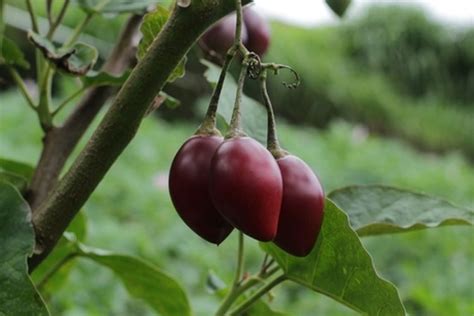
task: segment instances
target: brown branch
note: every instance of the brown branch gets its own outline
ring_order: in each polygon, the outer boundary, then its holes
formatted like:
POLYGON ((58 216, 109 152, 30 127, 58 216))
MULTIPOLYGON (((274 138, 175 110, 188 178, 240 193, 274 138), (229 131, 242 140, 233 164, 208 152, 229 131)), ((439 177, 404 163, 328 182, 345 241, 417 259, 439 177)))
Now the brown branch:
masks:
POLYGON ((30 261, 30 270, 34 269, 47 255, 53 248, 71 221, 90 196, 114 162, 133 138, 150 103, 166 82, 168 77, 200 35, 214 22, 234 9, 234 0, 193 0, 191 6, 184 8, 175 6, 171 15, 156 39, 152 43, 143 59, 139 62, 120 91, 100 124, 83 150, 64 177, 59 181, 46 201, 42 203, 33 215, 33 224, 35 228, 36 238, 35 254, 30 261))
MULTIPOLYGON (((82 136, 105 103, 116 89, 112 87, 103 86, 90 88, 82 98, 75 109, 67 119, 62 126, 52 128, 45 136, 43 140, 43 149, 36 169, 26 196, 34 212, 40 204, 46 198, 48 194, 57 182, 60 174, 67 160, 82 136)), ((138 15, 132 15, 128 21, 117 43, 103 67, 102 70, 112 74, 119 74, 128 68, 135 49, 132 44, 136 35, 137 35, 142 16, 138 15)))

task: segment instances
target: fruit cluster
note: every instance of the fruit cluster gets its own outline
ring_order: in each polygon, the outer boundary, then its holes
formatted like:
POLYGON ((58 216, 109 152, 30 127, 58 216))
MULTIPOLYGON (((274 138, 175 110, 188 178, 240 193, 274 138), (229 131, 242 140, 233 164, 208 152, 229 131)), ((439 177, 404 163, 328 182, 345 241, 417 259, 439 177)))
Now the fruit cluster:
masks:
MULTIPOLYGON (((254 52, 260 56, 263 56, 267 51, 270 44, 270 28, 268 22, 251 7, 243 9, 243 21, 241 37, 242 42, 249 50, 254 52)), ((207 51, 212 51, 221 56, 224 56, 233 43, 236 26, 236 14, 232 13, 223 18, 211 27, 201 38, 199 43, 202 48, 207 51)))
MULTIPOLYGON (((224 139, 216 128, 216 110, 225 75, 234 55, 228 53, 205 118, 198 131, 181 146, 172 163, 169 180, 169 188, 172 201, 178 213, 183 220, 194 232, 211 243, 219 244, 236 228, 245 234, 257 240, 266 242, 271 241, 290 254, 297 256, 307 256, 314 246, 320 231, 323 219, 324 195, 322 187, 318 179, 305 162, 281 149, 277 137, 273 111, 266 87, 266 69, 272 69, 275 73, 280 69, 289 67, 282 65, 261 63, 259 56, 254 52, 249 52, 243 49, 243 58, 230 129, 224 139), (253 79, 259 78, 261 82, 261 91, 268 115, 268 127, 267 148, 245 134, 240 128, 240 106, 244 82, 247 76, 253 79)), ((240 34, 235 35, 237 42, 228 46, 240 48, 245 38, 240 34)))

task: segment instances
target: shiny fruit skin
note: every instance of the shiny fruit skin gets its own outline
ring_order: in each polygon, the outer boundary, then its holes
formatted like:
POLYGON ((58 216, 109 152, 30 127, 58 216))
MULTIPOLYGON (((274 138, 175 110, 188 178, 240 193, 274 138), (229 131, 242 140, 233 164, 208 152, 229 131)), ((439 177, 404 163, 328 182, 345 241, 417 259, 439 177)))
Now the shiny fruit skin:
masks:
POLYGON ((324 194, 323 189, 318 179, 309 166, 303 161, 297 157, 292 155, 288 155, 276 160, 282 174, 283 184, 283 196, 277 235, 273 242, 282 249, 295 256, 303 257, 309 254, 313 248, 319 234, 323 220, 324 198, 324 194))
POLYGON ((174 206, 180 216, 187 225, 197 234, 204 239, 215 244, 220 244, 231 232, 233 228, 220 214, 213 205, 208 190, 211 159, 218 146, 223 142, 223 138, 219 136, 203 136, 197 135, 188 139, 181 147, 177 153, 171 165, 169 181, 169 189, 171 198, 174 206))
MULTIPOLYGON (((225 56, 226 52, 230 49, 234 42, 235 33, 236 29, 236 14, 234 13, 226 16, 220 20, 209 29, 206 32, 200 39, 200 44, 204 49, 211 50, 221 55, 221 56, 225 56)), ((245 25, 242 25, 242 42, 246 45, 248 38, 248 34, 245 25)))
POLYGON ((254 139, 247 137, 234 137, 225 141, 218 147, 211 163, 211 171, 210 192, 213 203, 221 214, 235 227, 247 235, 261 241, 272 241, 276 234, 283 190, 282 179, 277 163, 268 150, 254 139))
POLYGON ((245 25, 247 29, 248 36, 248 40, 246 46, 250 51, 254 52, 260 56, 263 56, 267 51, 269 47, 271 38, 270 29, 268 22, 251 7, 244 9, 243 14, 243 18, 245 25))

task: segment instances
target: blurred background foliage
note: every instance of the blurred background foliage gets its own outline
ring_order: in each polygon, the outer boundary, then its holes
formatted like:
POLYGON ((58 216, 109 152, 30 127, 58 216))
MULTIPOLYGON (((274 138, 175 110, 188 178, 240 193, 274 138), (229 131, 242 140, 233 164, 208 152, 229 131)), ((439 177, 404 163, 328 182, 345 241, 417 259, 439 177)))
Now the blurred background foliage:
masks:
MULTIPOLYGON (((280 138, 285 148, 301 157, 318 173, 327 191, 344 185, 360 183, 383 183, 434 194, 468 207, 474 206, 474 33, 473 27, 456 28, 433 21, 418 8, 378 6, 370 8, 360 16, 329 26, 304 28, 272 22, 272 48, 265 60, 289 64, 301 74, 303 84, 294 91, 281 87, 281 78, 273 78, 269 88, 278 115, 280 138)), ((175 109, 161 108, 144 121, 137 136, 113 167, 83 210, 88 219, 88 243, 94 246, 142 256, 171 273, 190 291, 191 301, 197 315, 211 315, 217 300, 205 287, 210 270, 225 281, 231 278, 234 261, 233 250, 236 240, 233 234, 219 249, 203 242, 182 224, 171 204, 167 191, 167 174, 173 156, 184 140, 193 133, 207 104, 210 90, 202 74, 205 68, 198 62, 202 55, 196 47, 190 53, 185 77, 166 87, 165 91, 180 100, 182 105, 175 109)), ((474 315, 473 261, 474 257, 474 235, 472 229, 463 227, 447 227, 434 230, 363 239, 381 273, 398 286, 411 315, 474 315)), ((53 315, 146 315, 152 313, 142 302, 129 298, 121 284, 110 272, 82 260, 72 270, 61 291, 47 296, 53 315)), ((0 66, 0 156, 36 164, 41 148, 41 132, 33 112, 29 111, 4 70, 0 66)), ((292 315, 352 315, 351 311, 326 298, 293 285, 287 284, 275 291, 276 298, 272 305, 292 315)), ((96 17, 87 28, 83 40, 98 47, 103 57, 111 49, 126 16, 96 17)), ((29 28, 29 19, 21 10, 22 1, 6 0, 10 7, 6 33, 21 45, 33 64, 33 47, 27 41, 23 30, 29 28)), ((55 99, 62 99, 74 90, 74 80, 61 77, 55 81, 55 99)), ((261 259, 257 244, 249 242, 248 267, 256 269, 261 259)), ((81 20, 82 11, 75 9, 68 11, 64 24, 72 27, 81 20)), ((258 99, 257 87, 251 83, 246 88, 248 94, 258 99)), ((21 72, 26 78, 35 78, 31 70, 21 72)), ((85 136, 75 155, 84 143, 85 136)))

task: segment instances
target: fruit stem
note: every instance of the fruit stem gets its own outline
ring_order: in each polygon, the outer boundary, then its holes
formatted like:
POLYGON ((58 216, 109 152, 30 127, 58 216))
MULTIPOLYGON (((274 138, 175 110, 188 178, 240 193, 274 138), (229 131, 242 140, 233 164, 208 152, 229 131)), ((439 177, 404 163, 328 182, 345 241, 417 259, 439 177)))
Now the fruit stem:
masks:
POLYGON ((247 73, 248 65, 248 61, 246 57, 244 57, 238 81, 238 84, 236 94, 234 107, 230 124, 230 129, 225 138, 230 138, 240 136, 245 136, 246 134, 242 131, 240 127, 241 115, 240 107, 242 98, 243 88, 247 73))
POLYGON ((225 61, 222 68, 218 81, 215 87, 207 110, 206 115, 202 123, 198 129, 194 134, 205 135, 220 135, 220 132, 216 128, 216 123, 217 119, 216 115, 219 101, 221 93, 224 83, 226 75, 234 56, 235 56, 236 50, 233 45, 227 52, 225 61))
POLYGON ((239 231, 238 244, 237 261, 237 265, 235 271, 235 275, 232 286, 229 292, 221 305, 216 313, 216 316, 225 315, 225 312, 230 308, 237 297, 241 294, 243 289, 248 289, 253 282, 248 283, 244 286, 240 286, 241 282, 241 278, 243 270, 244 248, 244 237, 243 233, 239 231))
POLYGON ((281 147, 279 143, 276 127, 276 122, 273 109, 269 95, 267 89, 266 78, 267 80, 267 72, 264 68, 260 75, 261 91, 265 106, 267 110, 267 149, 271 152, 275 159, 281 158, 287 154, 281 147))
POLYGON ((240 304, 235 308, 229 312, 229 315, 232 316, 242 315, 243 311, 244 312, 259 299, 273 288, 279 284, 287 279, 285 275, 283 274, 275 278, 271 281, 259 289, 240 304))

